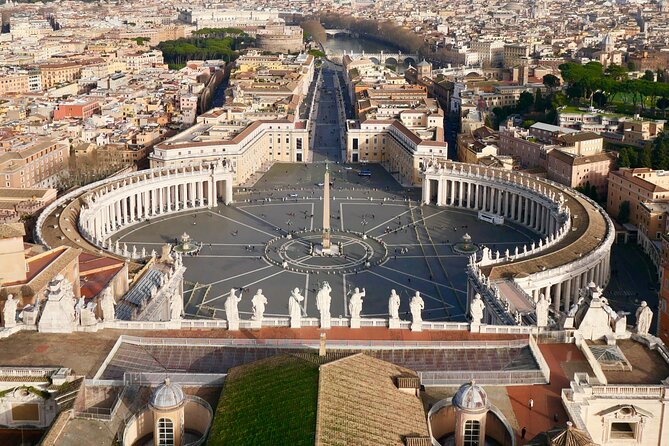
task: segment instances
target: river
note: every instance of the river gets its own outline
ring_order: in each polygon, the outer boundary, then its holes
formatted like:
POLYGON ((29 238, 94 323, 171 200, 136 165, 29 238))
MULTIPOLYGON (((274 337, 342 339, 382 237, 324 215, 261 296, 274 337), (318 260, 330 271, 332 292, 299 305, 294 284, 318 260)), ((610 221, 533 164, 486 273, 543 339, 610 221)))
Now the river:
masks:
POLYGON ((384 51, 385 52, 396 52, 397 50, 391 46, 377 41, 364 38, 357 38, 345 35, 339 35, 335 37, 329 37, 323 45, 327 53, 328 52, 340 52, 344 51, 349 52, 351 51, 359 53, 364 52, 362 51, 373 53, 384 51))

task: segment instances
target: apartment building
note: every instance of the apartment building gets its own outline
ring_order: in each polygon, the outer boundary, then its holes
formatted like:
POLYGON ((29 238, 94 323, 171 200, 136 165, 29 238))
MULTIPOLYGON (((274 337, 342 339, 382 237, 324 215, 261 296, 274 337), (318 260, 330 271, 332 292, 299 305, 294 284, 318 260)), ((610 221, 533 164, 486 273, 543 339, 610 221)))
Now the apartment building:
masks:
POLYGON ((43 64, 39 66, 40 72, 41 74, 42 88, 49 89, 60 84, 73 82, 74 80, 79 79, 82 67, 80 62, 71 62, 53 63, 43 64))
POLYGON ((66 174, 69 157, 69 143, 66 138, 52 137, 43 137, 36 140, 16 141, 9 151, 0 154, 0 184, 5 187, 20 188, 54 188, 58 186, 58 181, 61 176, 66 174))
POLYGON ((85 119, 92 116, 93 114, 100 113, 100 105, 97 101, 83 100, 77 100, 73 101, 70 101, 58 104, 57 108, 54 111, 54 121, 70 118, 85 119))

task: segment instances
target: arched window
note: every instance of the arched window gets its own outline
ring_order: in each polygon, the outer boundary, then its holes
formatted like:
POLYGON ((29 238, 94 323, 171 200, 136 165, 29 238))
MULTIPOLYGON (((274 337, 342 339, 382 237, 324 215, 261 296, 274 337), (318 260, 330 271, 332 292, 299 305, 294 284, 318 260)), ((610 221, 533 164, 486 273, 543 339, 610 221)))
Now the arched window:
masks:
POLYGON ((158 421, 158 433, 157 431, 158 439, 158 446, 175 446, 174 437, 174 429, 172 420, 167 418, 160 418, 158 421))
POLYGON ((479 442, 480 434, 480 422, 475 420, 469 420, 465 422, 464 433, 463 440, 464 438, 464 446, 480 446, 480 440, 479 442))

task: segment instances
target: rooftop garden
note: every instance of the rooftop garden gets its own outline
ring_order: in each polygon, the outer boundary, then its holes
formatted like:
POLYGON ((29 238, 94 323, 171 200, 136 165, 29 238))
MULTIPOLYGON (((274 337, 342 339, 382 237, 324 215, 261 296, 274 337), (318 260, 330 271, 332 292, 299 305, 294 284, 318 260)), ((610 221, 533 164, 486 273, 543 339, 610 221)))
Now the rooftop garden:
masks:
POLYGON ((215 414, 208 443, 209 446, 237 445, 285 444, 295 446, 314 445, 319 374, 317 365, 294 356, 282 355, 231 369, 226 379, 224 389, 215 414))

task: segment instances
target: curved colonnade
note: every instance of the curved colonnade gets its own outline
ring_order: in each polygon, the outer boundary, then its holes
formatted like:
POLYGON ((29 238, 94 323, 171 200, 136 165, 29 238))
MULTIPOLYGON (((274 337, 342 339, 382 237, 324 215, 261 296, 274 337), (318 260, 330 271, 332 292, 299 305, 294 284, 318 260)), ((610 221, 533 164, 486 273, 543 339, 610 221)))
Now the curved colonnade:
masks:
POLYGON ((134 247, 128 250, 127 246, 112 245, 110 238, 116 232, 150 218, 194 208, 211 208, 220 201, 226 204, 232 203, 234 174, 229 166, 220 163, 178 168, 155 168, 109 178, 76 190, 56 200, 39 216, 35 231, 35 239, 48 247, 55 242, 44 234, 50 229, 59 229, 62 234, 57 239, 68 240, 73 244, 90 249, 85 242, 91 243, 96 250, 103 249, 114 255, 137 260, 147 256, 146 252, 138 252, 134 247), (84 240, 72 237, 68 222, 72 224, 84 240), (63 206, 62 212, 56 212, 63 206))
MULTIPOLYGON (((495 324, 534 324, 534 304, 542 293, 551 300, 554 312, 567 312, 579 298, 579 291, 592 282, 604 287, 609 279, 609 259, 614 233, 612 221, 597 204, 575 191, 560 184, 523 174, 492 168, 452 162, 427 166, 423 172, 423 203, 457 207, 502 216, 537 232, 542 237, 538 243, 494 253, 484 247, 481 256, 470 258, 468 289, 469 301, 476 292, 482 295, 487 307, 485 322, 495 324)), ((35 239, 48 247, 66 243, 94 251, 105 250, 114 255, 137 260, 147 256, 147 252, 137 252, 136 248, 110 244, 110 237, 118 231, 147 219, 188 209, 213 207, 220 200, 226 204, 232 202, 233 170, 228 166, 220 163, 180 168, 157 168, 106 179, 76 190, 56 200, 39 217, 35 232, 35 239)))
POLYGON ((579 291, 592 282, 603 287, 608 283, 610 271, 609 259, 615 233, 612 222, 603 209, 593 201, 570 188, 551 181, 501 169, 451 162, 426 166, 423 175, 423 203, 451 206, 494 214, 531 229, 541 236, 539 243, 494 253, 485 248, 480 258, 473 257, 470 261, 468 294, 470 300, 476 292, 482 295, 488 309, 486 318, 489 323, 522 323, 523 317, 528 316, 527 322, 533 323, 534 304, 542 294, 551 299, 554 312, 566 312, 579 300, 579 291))

